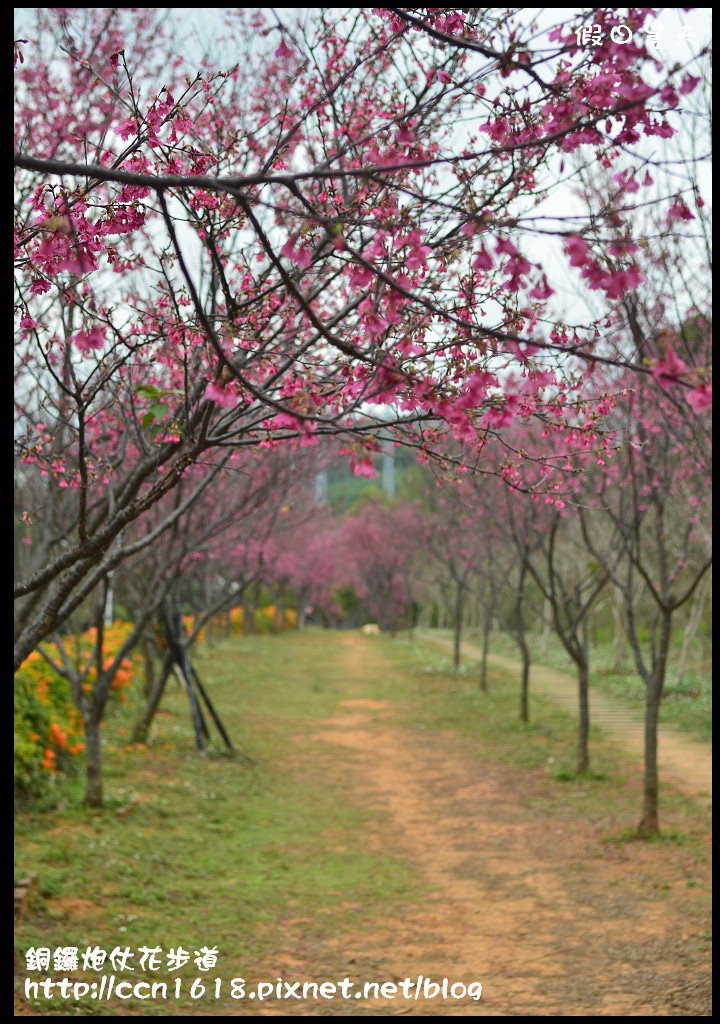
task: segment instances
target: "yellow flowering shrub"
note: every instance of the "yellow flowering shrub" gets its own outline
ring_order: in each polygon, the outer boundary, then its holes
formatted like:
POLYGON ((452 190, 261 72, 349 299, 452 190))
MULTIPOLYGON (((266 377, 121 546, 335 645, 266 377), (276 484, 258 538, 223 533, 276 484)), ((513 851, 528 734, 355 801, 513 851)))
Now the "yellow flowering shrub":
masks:
MULTIPOLYGON (((14 677, 14 696, 15 785, 18 792, 34 795, 42 793, 56 773, 70 770, 78 755, 84 750, 82 718, 74 704, 70 682, 55 671, 37 649, 22 664, 14 677)), ((92 628, 81 634, 64 638, 64 647, 76 664, 84 666, 96 640, 96 629, 92 628)), ((132 627, 130 623, 116 622, 104 629, 105 668, 109 666, 132 627)), ((124 658, 120 664, 112 683, 111 697, 122 703, 127 700, 127 691, 135 671, 132 658, 124 658)), ((92 691, 96 676, 96 666, 92 665, 83 684, 85 691, 92 691)), ((46 648, 53 660, 60 660, 54 644, 48 644, 46 648)))
POLYGON ((244 612, 242 607, 238 606, 231 609, 229 613, 230 628, 233 635, 241 635, 245 632, 254 632, 260 634, 274 633, 286 629, 294 629, 297 625, 297 613, 295 609, 277 609, 275 605, 271 604, 264 607, 255 609, 253 613, 253 620, 254 630, 245 631, 244 612))

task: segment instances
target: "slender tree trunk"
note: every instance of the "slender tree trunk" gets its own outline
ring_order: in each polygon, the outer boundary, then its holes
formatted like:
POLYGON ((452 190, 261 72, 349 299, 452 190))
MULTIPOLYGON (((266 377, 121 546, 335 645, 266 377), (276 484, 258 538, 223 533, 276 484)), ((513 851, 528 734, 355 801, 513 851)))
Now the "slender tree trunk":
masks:
POLYGON ((526 724, 529 720, 529 692, 530 652, 527 644, 525 622, 523 614, 523 601, 524 589, 527 571, 527 565, 524 560, 521 565, 517 591, 517 597, 515 607, 515 637, 522 656, 522 669, 520 695, 520 721, 526 724))
POLYGON ((242 630, 243 634, 248 635, 255 632, 254 611, 249 602, 243 603, 243 609, 242 630))
POLYGON ((86 766, 86 786, 84 802, 87 807, 99 808, 103 807, 102 751, 101 732, 100 720, 90 713, 84 718, 85 736, 86 766))
POLYGON ((455 670, 460 667, 461 657, 461 642, 463 621, 464 599, 463 587, 457 583, 454 620, 453 654, 453 662, 455 670))
POLYGON ((659 834, 658 795, 657 738, 658 717, 660 702, 660 689, 655 672, 646 684, 644 773, 644 784, 642 817, 638 827, 638 835, 644 838, 659 834))
POLYGON ((297 627, 299 630, 305 628, 307 615, 306 611, 308 604, 309 593, 304 589, 302 589, 298 597, 297 608, 297 627))
POLYGON ((577 662, 578 680, 578 736, 577 759, 577 773, 583 773, 589 769, 589 730, 590 718, 589 707, 588 668, 587 660, 577 662))
POLYGON ((154 659, 153 660, 152 641, 146 633, 143 638, 142 645, 144 664, 144 694, 146 698, 149 698, 153 691, 155 682, 154 659))
POLYGON ((667 667, 667 660, 671 636, 672 610, 665 608, 663 613, 657 657, 652 672, 646 680, 645 741, 645 756, 644 787, 642 817, 638 827, 638 835, 643 838, 659 834, 657 742, 658 720, 667 667))
POLYGON ((148 698, 145 709, 137 722, 132 735, 132 742, 141 743, 146 741, 150 726, 160 703, 172 666, 172 657, 167 653, 159 674, 156 678, 154 686, 148 698))
POLYGON ((618 590, 613 593, 612 601, 613 627, 613 670, 617 673, 621 672, 627 644, 624 621, 624 605, 622 592, 618 590))
POLYGON ((523 636, 521 648, 522 658, 521 691, 520 689, 520 720, 524 723, 529 722, 529 677, 531 661, 529 651, 523 636))
POLYGON ((492 620, 492 608, 488 608, 485 613, 483 623, 483 638, 480 683, 481 692, 488 693, 487 678, 487 660, 489 645, 490 628, 492 620))
POLYGON ((248 635, 257 633, 255 621, 255 612, 258 602, 259 588, 256 584, 252 589, 252 593, 248 592, 247 598, 243 603, 243 633, 248 635))

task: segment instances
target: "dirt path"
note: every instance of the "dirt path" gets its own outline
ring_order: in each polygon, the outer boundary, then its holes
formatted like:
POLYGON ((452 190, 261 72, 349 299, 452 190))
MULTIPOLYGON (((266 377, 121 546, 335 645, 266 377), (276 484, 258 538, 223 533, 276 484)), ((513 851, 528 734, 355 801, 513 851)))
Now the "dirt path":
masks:
MULTIPOLYGON (((668 959, 681 969, 687 938, 668 915, 668 906, 637 895, 627 871, 652 871, 657 848, 636 846, 631 857, 618 853, 588 854, 587 836, 573 835, 541 814, 531 815, 511 791, 502 772, 469 758, 457 734, 434 733, 431 749, 395 720, 390 700, 345 699, 321 727, 324 740, 342 749, 354 772, 355 786, 363 801, 388 812, 382 827, 368 830, 368 848, 399 852, 415 864, 427 890, 427 902, 409 908, 403 918, 388 920, 371 936, 360 932, 354 942, 345 940, 341 955, 358 977, 392 981, 421 974, 436 979, 483 982, 481 1001, 413 1003, 397 997, 386 1006, 390 1014, 499 1016, 632 1015, 683 1015, 668 998, 668 959)), ((383 670, 381 657, 362 637, 344 637, 347 675, 383 670)), ((358 1012, 373 1011, 359 1002, 358 1012)))
MULTIPOLYGON (((694 740, 671 726, 664 724, 659 727, 658 755, 661 778, 671 781, 679 790, 709 803, 712 796, 712 759, 710 745, 694 740)), ((599 727, 607 737, 621 746, 641 764, 643 755, 643 720, 636 710, 591 688, 590 697, 590 723, 599 727)), ((530 677, 530 688, 551 698, 573 715, 577 715, 577 682, 573 677, 546 666, 532 665, 530 677)), ((519 676, 522 667, 516 660, 489 652, 488 663, 507 670, 519 676)), ((461 649, 463 654, 480 660, 482 653, 480 646, 463 640, 461 649)), ((434 636, 424 633, 422 638, 449 649, 452 642, 449 638, 434 636)))

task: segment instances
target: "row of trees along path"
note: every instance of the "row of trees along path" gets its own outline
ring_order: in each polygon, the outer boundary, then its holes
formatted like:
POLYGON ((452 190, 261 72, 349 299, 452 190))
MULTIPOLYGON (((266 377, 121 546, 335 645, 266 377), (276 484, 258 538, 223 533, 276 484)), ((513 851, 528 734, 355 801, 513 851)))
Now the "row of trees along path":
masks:
MULTIPOLYGON (((708 744, 689 738, 671 726, 661 725, 659 729, 659 749, 658 758, 661 775, 684 792, 710 802, 712 793, 711 749, 708 744)), ((643 751, 643 716, 621 701, 593 691, 591 695, 591 723, 602 729, 605 734, 632 755, 642 759, 643 751)), ((578 709, 577 681, 571 676, 543 665, 533 665, 530 671, 530 688, 549 697, 576 716, 578 709)), ((488 653, 488 661, 501 668, 519 673, 522 668, 520 662, 502 655, 488 653)), ((462 640, 461 652, 468 657, 481 659, 482 654, 481 646, 462 640)), ((424 631, 422 637, 447 648, 451 638, 424 631)))

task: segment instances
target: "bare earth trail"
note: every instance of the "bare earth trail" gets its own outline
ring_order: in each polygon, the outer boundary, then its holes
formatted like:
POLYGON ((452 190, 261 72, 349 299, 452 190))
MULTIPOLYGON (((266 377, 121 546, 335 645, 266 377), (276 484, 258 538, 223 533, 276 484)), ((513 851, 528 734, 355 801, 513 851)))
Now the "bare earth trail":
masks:
MULTIPOLYGON (((661 780, 668 780, 679 790, 708 803, 712 796, 712 761, 710 745, 693 739, 671 726, 662 723, 659 727, 658 754, 661 780)), ((637 760, 638 769, 642 763, 644 745, 643 734, 643 720, 636 710, 590 687, 590 725, 598 726, 605 735, 637 760)), ((576 717, 578 707, 577 682, 573 677, 546 666, 532 665, 530 675, 530 690, 546 695, 576 717)), ((513 659, 488 652, 488 663, 520 676, 521 664, 513 659)), ((482 656, 482 650, 478 645, 462 640, 461 653, 479 660, 482 656)), ((448 650, 453 643, 449 638, 423 633, 421 637, 448 650)))
MULTIPOLYGON (((323 741, 343 751, 343 762, 351 770, 357 798, 387 813, 384 822, 367 827, 367 849, 399 854, 415 865, 427 897, 367 932, 340 939, 337 951, 354 979, 388 981, 418 976, 483 984, 482 1000, 414 1002, 402 998, 358 1004, 356 1013, 471 1016, 686 1015, 682 992, 707 984, 705 970, 693 955, 683 926, 681 902, 660 901, 633 881, 656 870, 658 849, 637 843, 631 849, 601 849, 538 810, 530 811, 504 770, 477 762, 464 740, 451 732, 433 732, 431 741, 398 721, 392 701, 359 698, 340 700, 336 712, 321 724, 323 741)), ((388 669, 381 650, 365 637, 343 636, 346 678, 359 681, 388 669)))

